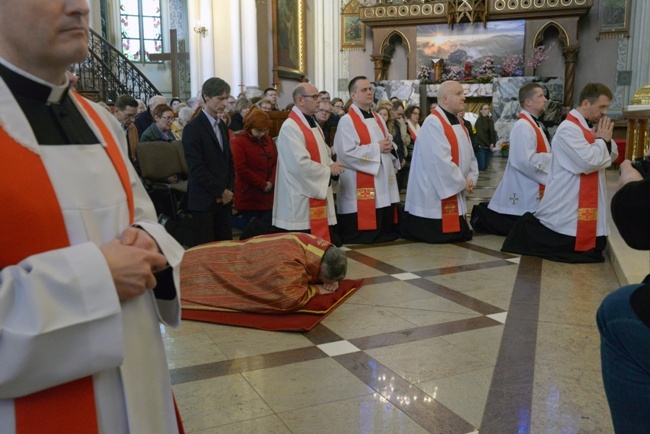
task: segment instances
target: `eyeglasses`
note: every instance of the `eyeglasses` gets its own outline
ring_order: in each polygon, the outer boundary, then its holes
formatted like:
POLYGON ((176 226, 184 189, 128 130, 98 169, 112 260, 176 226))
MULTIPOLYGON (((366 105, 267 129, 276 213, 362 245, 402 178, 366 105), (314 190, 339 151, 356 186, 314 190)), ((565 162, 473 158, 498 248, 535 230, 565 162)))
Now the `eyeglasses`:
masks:
POLYGON ((310 98, 315 101, 322 97, 318 94, 314 94, 312 95, 302 95, 303 98, 310 98))
POLYGON ((160 119, 165 121, 169 121, 175 118, 172 116, 162 116, 164 117, 160 117, 160 119))

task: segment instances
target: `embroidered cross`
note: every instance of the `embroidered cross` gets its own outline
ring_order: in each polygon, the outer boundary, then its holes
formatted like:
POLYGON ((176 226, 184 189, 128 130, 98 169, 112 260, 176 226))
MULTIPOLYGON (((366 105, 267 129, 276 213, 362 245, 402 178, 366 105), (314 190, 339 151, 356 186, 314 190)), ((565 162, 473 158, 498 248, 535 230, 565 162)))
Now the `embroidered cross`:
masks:
POLYGON ((513 194, 509 199, 512 203, 514 206, 516 203, 519 199, 516 195, 516 193, 513 193, 513 194))

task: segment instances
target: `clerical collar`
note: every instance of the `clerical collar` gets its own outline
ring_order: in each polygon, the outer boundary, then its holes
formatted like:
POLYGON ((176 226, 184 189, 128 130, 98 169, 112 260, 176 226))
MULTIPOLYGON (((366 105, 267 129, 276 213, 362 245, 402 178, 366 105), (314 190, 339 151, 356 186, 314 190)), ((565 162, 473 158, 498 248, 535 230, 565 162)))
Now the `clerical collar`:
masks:
POLYGON ((59 86, 49 83, 9 63, 0 57, 0 75, 14 94, 17 93, 48 104, 58 104, 67 94, 69 90, 69 81, 67 77, 65 83, 59 86))
POLYGON ((529 113, 531 117, 538 126, 540 126, 540 122, 538 118, 538 117, 535 116, 529 113))
POLYGON ((374 117, 371 111, 366 111, 360 108, 359 108, 365 120, 366 119, 373 119, 374 117))
POLYGON ((318 124, 317 123, 313 116, 308 116, 298 109, 296 110, 308 123, 310 128, 316 128, 318 124))
POLYGON ((446 110, 441 106, 438 106, 444 113, 447 117, 451 125, 460 125, 460 122, 457 116, 451 113, 446 110))

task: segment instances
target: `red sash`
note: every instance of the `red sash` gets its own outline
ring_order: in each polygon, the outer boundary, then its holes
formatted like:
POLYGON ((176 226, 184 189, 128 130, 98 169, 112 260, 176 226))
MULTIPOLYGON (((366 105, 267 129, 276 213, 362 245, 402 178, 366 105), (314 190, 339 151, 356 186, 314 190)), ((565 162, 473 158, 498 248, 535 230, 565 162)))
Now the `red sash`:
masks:
MULTIPOLYGON (((530 123, 534 130, 536 134, 537 146, 536 153, 542 153, 551 152, 547 148, 545 143, 543 134, 540 128, 535 123, 524 114, 520 113, 518 116, 519 119, 523 119, 530 123)), ((539 200, 542 200, 545 190, 545 184, 539 184, 539 200)))
POLYGON ((417 136, 416 132, 411 128, 410 123, 407 122, 407 129, 408 133, 411 138, 413 143, 415 143, 417 136))
MULTIPOLYGON (((581 174, 580 179, 578 213, 575 249, 577 251, 587 251, 596 247, 598 204, 598 189, 599 185, 598 170, 589 174, 581 174)), ((595 143, 595 136, 591 131, 583 127, 580 122, 575 116, 568 114, 566 120, 576 124, 583 132, 585 138, 589 144, 595 143)))
MULTIPOLYGON (((3 226, 0 236, 0 244, 12 247, 0 250, 0 268, 16 264, 31 255, 66 247, 70 245, 61 209, 55 192, 40 156, 20 144, 0 126, 0 173, 10 182, 3 182, 0 192, 0 203, 11 205, 1 207, 0 216, 3 226)), ((15 399, 16 432, 20 434, 47 431, 51 433, 83 433, 98 432, 98 428, 92 376, 90 376, 15 399)), ((95 110, 82 97, 77 97, 88 114, 98 127, 106 144, 106 151, 114 166, 126 191, 131 223, 134 215, 133 196, 126 166, 115 141, 95 110)))
MULTIPOLYGON (((442 200, 441 210, 442 214, 442 233, 452 233, 460 231, 459 209, 457 195, 453 195, 442 200)), ((454 130, 450 123, 436 110, 434 110, 430 113, 438 118, 442 125, 446 137, 450 144, 453 163, 459 166, 459 150, 458 141, 454 130)), ((460 123, 469 138, 469 134, 463 122, 460 123)))
MULTIPOLYGON (((331 242, 327 212, 327 199, 322 200, 314 198, 309 198, 310 214, 310 230, 311 234, 319 237, 329 242, 331 242)), ((306 126, 297 114, 292 110, 288 116, 299 126, 305 138, 306 148, 312 160, 321 164, 320 154, 317 140, 312 130, 306 126)), ((319 127, 319 132, 323 135, 319 127)))
MULTIPOLYGON (((373 175, 359 171, 357 171, 357 195, 358 227, 359 230, 377 230, 376 213, 376 204, 375 200, 376 194, 373 175)), ((365 123, 359 116, 354 109, 350 109, 348 113, 352 119, 355 130, 359 136, 360 142, 359 146, 366 146, 371 143, 371 139, 369 131, 365 123)), ((387 133, 378 115, 374 111, 372 113, 383 134, 384 139, 387 137, 387 133)))

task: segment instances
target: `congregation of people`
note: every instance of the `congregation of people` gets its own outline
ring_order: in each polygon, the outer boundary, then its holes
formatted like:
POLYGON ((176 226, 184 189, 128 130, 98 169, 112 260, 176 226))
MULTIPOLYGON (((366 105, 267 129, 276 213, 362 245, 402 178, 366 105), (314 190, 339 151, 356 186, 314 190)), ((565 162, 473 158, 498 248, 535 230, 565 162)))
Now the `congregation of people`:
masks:
POLYGON ((335 245, 389 242, 399 238, 430 243, 445 243, 471 240, 474 231, 505 236, 503 251, 537 256, 564 262, 600 262, 606 243, 604 171, 617 157, 617 146, 612 146, 612 122, 605 116, 613 94, 602 84, 588 84, 580 95, 578 107, 569 114, 551 140, 542 120, 547 101, 547 91, 538 83, 526 83, 519 91, 520 114, 507 139, 511 148, 505 171, 492 199, 468 209, 465 196, 473 194, 480 172, 487 170, 499 141, 489 103, 480 105, 474 123, 470 122, 461 83, 450 81, 442 84, 429 113, 398 99, 375 101, 374 87, 366 77, 354 77, 349 83, 349 99, 347 103, 308 83, 299 84, 292 92, 292 103, 283 111, 289 114, 274 138, 269 113, 279 111, 277 90, 269 87, 257 98, 230 95, 230 86, 216 77, 205 82, 198 99, 193 97, 187 104, 174 97, 169 103, 161 96, 151 97, 145 110, 140 112, 138 101, 126 95, 118 98, 112 110, 126 132, 130 158, 137 169, 137 142, 182 140, 188 167, 188 191, 183 203, 195 226, 196 243, 233 239, 233 225, 243 231, 242 237, 290 231, 316 234, 335 245))

